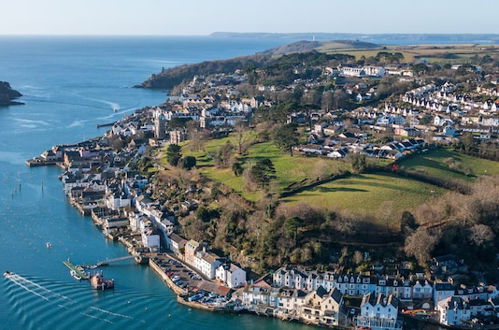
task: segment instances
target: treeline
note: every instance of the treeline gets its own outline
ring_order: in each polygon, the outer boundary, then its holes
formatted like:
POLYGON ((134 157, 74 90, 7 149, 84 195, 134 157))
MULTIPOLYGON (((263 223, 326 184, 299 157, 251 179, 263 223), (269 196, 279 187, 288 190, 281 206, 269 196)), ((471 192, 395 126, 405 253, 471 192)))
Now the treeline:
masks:
POLYGON ((266 55, 253 55, 249 56, 246 56, 223 60, 209 61, 193 64, 188 64, 166 69, 164 67, 161 72, 157 74, 153 74, 150 78, 141 84, 134 87, 157 89, 170 89, 186 81, 190 81, 195 75, 208 75, 222 73, 233 73, 236 69, 240 69, 248 66, 253 67, 261 65, 270 59, 270 57, 266 55))
POLYGON ((499 244, 498 236, 499 228, 499 176, 481 178, 472 185, 470 193, 465 195, 455 192, 450 192, 439 198, 435 199, 416 208, 412 214, 406 212, 403 227, 406 237, 404 250, 408 256, 413 256, 422 265, 427 265, 429 260, 433 257, 452 253, 465 260, 467 265, 476 270, 484 272, 487 280, 497 280, 497 261, 496 254, 499 244))

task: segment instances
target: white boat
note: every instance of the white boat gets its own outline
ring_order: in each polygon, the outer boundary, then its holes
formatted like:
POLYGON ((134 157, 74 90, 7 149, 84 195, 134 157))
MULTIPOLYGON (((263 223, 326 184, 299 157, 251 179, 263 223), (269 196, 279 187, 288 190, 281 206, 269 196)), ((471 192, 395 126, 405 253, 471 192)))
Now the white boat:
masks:
POLYGON ((83 279, 79 276, 78 275, 74 270, 71 270, 70 273, 71 276, 75 279, 79 281, 83 279))
POLYGON ((9 271, 5 271, 3 274, 4 277, 9 277, 13 275, 14 274, 9 271))
POLYGON ((45 244, 47 248, 52 248, 52 244, 50 242, 46 242, 45 244))

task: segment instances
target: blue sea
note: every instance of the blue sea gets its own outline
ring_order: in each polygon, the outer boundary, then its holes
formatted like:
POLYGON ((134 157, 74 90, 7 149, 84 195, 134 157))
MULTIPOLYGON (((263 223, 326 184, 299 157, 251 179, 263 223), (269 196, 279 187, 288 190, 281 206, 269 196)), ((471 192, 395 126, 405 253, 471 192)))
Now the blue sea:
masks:
POLYGON ((194 310, 178 304, 174 295, 147 266, 139 266, 128 260, 104 268, 104 275, 117 281, 115 290, 103 293, 92 291, 87 283, 77 282, 70 277, 62 261, 68 258, 77 263, 90 264, 104 259, 127 255, 126 250, 119 244, 108 241, 88 218, 83 217, 67 203, 58 177, 61 173, 60 168, 27 168, 23 162, 56 144, 75 142, 103 134, 106 129, 96 129, 97 124, 113 121, 139 108, 164 102, 166 96, 165 92, 131 88, 162 68, 206 60, 249 54, 276 46, 283 41, 271 40, 238 40, 196 37, 0 37, 0 80, 7 81, 24 95, 21 100, 25 105, 0 108, 0 271, 9 270, 21 275, 14 280, 0 279, 0 329, 117 329, 121 328, 204 329, 306 329, 304 325, 288 323, 274 319, 245 315, 218 314, 194 310), (44 245, 51 241, 51 250, 44 245))

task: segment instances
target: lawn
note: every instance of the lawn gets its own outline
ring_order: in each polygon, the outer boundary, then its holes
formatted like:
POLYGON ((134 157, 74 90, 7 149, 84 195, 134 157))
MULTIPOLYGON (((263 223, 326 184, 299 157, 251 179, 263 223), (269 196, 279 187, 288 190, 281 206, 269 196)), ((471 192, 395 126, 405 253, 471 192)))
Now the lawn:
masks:
POLYGON ((306 203, 313 206, 329 209, 347 209, 353 212, 374 214, 378 215, 382 213, 391 211, 395 212, 405 210, 409 210, 435 196, 439 196, 447 190, 411 179, 403 178, 394 174, 384 173, 377 173, 375 174, 367 174, 355 175, 348 178, 332 181, 294 195, 284 199, 284 201, 292 204, 301 203, 306 203))
MULTIPOLYGON (((273 163, 276 170, 276 179, 279 190, 281 191, 291 184, 307 179, 312 179, 321 175, 322 171, 330 174, 335 173, 342 169, 349 169, 350 166, 348 162, 336 160, 305 157, 298 155, 291 156, 290 154, 281 152, 273 143, 269 142, 253 144, 248 150, 248 155, 240 158, 244 168, 248 167, 257 160, 263 158, 269 158, 273 163)), ((212 159, 207 156, 211 152, 215 152, 221 146, 230 140, 235 145, 235 137, 231 136, 227 138, 209 140, 205 146, 205 150, 201 152, 193 152, 189 150, 189 144, 183 146, 183 154, 195 156, 197 159, 199 171, 207 177, 211 179, 222 183, 239 193, 248 200, 254 201, 260 199, 262 195, 261 191, 253 192, 245 190, 245 182, 242 176, 235 176, 231 169, 220 169, 215 167, 212 159)))
POLYGON ((463 154, 444 148, 439 148, 441 149, 432 150, 428 152, 416 155, 400 162, 401 169, 417 171, 423 172, 429 175, 441 178, 468 180, 472 180, 482 175, 495 175, 499 174, 499 162, 492 161, 463 154), (462 170, 450 168, 445 161, 450 158, 454 159, 458 164, 462 166, 462 170), (472 175, 468 176, 465 174, 466 170, 471 171, 472 175))

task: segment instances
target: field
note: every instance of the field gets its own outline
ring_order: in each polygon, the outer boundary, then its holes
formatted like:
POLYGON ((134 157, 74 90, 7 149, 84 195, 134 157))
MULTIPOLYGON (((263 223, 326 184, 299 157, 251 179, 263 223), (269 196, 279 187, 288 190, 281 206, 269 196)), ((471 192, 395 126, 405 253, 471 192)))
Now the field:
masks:
MULTIPOLYGON (((308 178, 315 178, 319 176, 323 173, 336 173, 341 169, 349 169, 349 164, 346 162, 335 160, 311 158, 297 155, 292 156, 286 153, 281 152, 277 147, 270 142, 253 144, 248 150, 248 155, 240 158, 244 168, 261 158, 269 158, 274 164, 276 171, 276 180, 279 191, 281 191, 292 183, 299 182, 308 178)), ((237 143, 232 135, 231 137, 220 139, 209 140, 205 146, 205 150, 201 152, 195 152, 189 151, 189 144, 184 145, 183 150, 183 155, 191 155, 196 157, 198 162, 198 167, 201 173, 211 179, 222 183, 239 193, 248 200, 256 201, 262 197, 261 191, 254 192, 245 190, 244 177, 234 175, 231 169, 220 169, 215 167, 212 159, 208 157, 209 152, 214 152, 229 140, 233 144, 237 143)))
POLYGON ((464 62, 469 57, 476 55, 484 56, 485 55, 499 55, 499 48, 495 45, 468 45, 464 44, 456 45, 434 45, 397 46, 388 46, 385 48, 371 49, 341 50, 329 51, 326 49, 322 50, 329 53, 340 53, 354 55, 358 60, 363 56, 367 57, 374 56, 380 51, 395 52, 399 52, 403 54, 405 59, 402 61, 408 63, 413 62, 417 58, 425 58, 431 62, 454 63, 464 62))
POLYGON ((292 204, 303 203, 322 208, 339 210, 344 209, 354 212, 378 215, 385 212, 395 212, 405 210, 409 210, 433 197, 442 194, 446 190, 441 188, 414 180, 400 177, 394 174, 382 173, 370 174, 355 175, 349 178, 336 180, 297 194, 284 199, 284 201, 292 204))
POLYGON ((455 152, 451 150, 440 148, 442 149, 432 150, 426 153, 416 155, 401 162, 401 169, 418 171, 441 178, 449 179, 472 180, 482 175, 495 175, 499 174, 499 162, 483 159, 455 152), (453 162, 459 166, 453 168, 449 166, 449 159, 455 160, 453 162))
MULTIPOLYGON (((379 221, 389 213, 393 214, 405 210, 410 210, 423 203, 446 192, 446 189, 391 173, 380 173, 355 175, 325 183, 281 199, 283 202, 292 204, 305 203, 313 206, 327 209, 346 210, 353 212, 374 215, 379 221)), ((258 159, 263 158, 271 159, 276 169, 276 189, 280 192, 284 191, 288 186, 306 179, 314 179, 326 173, 330 174, 351 169, 348 161, 313 158, 296 155, 292 156, 282 152, 270 142, 252 144, 248 149, 247 155, 238 159, 245 169, 258 159)), ((446 179, 473 180, 479 176, 489 174, 499 174, 499 163, 458 153, 449 149, 441 148, 412 156, 400 163, 402 169, 422 172, 428 175, 446 179)), ((263 197, 262 191, 247 191, 244 177, 235 175, 230 168, 224 169, 216 168, 210 154, 215 152, 228 141, 236 146, 236 138, 232 136, 226 138, 207 140, 203 151, 192 152, 188 142, 182 145, 183 155, 191 155, 196 157, 198 170, 204 175, 212 180, 223 183, 249 200, 256 201, 263 197)), ((247 139, 255 138, 250 132, 247 139)))

